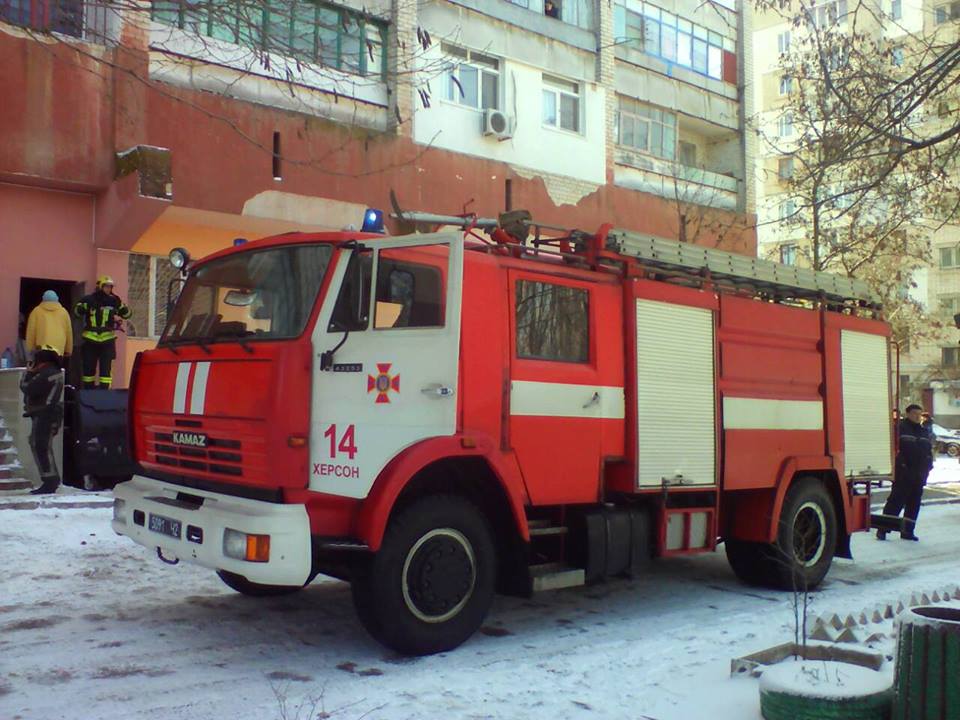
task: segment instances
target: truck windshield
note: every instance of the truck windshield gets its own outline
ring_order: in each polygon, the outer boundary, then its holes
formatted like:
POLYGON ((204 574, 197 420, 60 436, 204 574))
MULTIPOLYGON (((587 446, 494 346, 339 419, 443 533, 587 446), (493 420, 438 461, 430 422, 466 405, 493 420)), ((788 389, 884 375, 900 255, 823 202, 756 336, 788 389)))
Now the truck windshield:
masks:
POLYGON ((189 276, 160 340, 160 344, 194 340, 213 342, 240 338, 259 339, 293 338, 302 333, 318 293, 332 253, 331 246, 318 244, 281 247, 244 252, 203 264, 189 276))

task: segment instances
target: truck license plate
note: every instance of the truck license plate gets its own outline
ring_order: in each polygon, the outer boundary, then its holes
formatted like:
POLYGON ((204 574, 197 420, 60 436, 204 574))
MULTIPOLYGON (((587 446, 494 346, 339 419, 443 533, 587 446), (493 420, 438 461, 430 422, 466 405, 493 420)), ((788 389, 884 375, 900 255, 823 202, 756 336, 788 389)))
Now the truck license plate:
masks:
POLYGON ((149 519, 149 530, 178 539, 181 537, 181 521, 150 513, 149 519))

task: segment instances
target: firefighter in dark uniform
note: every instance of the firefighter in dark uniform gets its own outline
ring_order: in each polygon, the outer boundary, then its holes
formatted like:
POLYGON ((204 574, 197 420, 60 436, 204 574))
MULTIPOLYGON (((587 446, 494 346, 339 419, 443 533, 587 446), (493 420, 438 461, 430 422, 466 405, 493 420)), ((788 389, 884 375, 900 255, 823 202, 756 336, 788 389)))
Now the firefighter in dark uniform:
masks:
MULTIPOLYGON (((922 408, 915 404, 907 407, 899 426, 899 448, 896 459, 896 466, 893 486, 882 513, 896 518, 902 509, 906 523, 900 538, 915 541, 919 539, 915 533, 915 525, 919 512, 923 490, 929 473, 933 466, 933 451, 930 433, 922 424, 922 408)), ((878 539, 885 539, 887 531, 878 529, 878 539)))
POLYGON ((97 290, 81 299, 74 308, 74 314, 84 321, 82 355, 82 380, 84 388, 94 388, 97 384, 97 371, 99 365, 99 386, 108 388, 112 385, 111 365, 116 356, 116 332, 122 321, 131 317, 131 311, 113 291, 114 283, 111 277, 103 276, 97 280, 97 290))
POLYGON ((41 485, 30 494, 49 494, 55 492, 61 483, 53 453, 53 439, 59 431, 62 422, 63 412, 62 398, 64 381, 58 353, 50 346, 44 346, 35 353, 33 362, 20 381, 20 388, 24 396, 24 417, 31 417, 32 425, 29 443, 40 474, 41 485))

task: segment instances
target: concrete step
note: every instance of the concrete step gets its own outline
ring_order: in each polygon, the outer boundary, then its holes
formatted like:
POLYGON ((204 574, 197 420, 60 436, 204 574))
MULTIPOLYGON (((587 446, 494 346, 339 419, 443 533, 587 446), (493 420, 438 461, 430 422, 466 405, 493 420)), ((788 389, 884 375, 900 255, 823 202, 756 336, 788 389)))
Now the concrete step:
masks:
POLYGON ((32 482, 26 479, 17 477, 0 479, 0 495, 19 495, 28 493, 34 486, 32 482))
POLYGON ((581 568, 573 568, 560 563, 545 563, 537 565, 531 565, 529 569, 532 592, 538 592, 585 585, 585 571, 581 568))

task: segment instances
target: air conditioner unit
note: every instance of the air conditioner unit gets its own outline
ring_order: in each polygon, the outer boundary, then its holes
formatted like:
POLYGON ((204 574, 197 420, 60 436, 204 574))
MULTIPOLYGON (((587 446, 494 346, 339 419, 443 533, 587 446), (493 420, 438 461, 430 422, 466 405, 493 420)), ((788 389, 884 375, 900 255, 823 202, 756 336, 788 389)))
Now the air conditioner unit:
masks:
POLYGON ((511 138, 513 134, 513 118, 501 111, 493 109, 485 109, 483 115, 483 122, 482 131, 485 136, 494 136, 502 140, 511 138))

